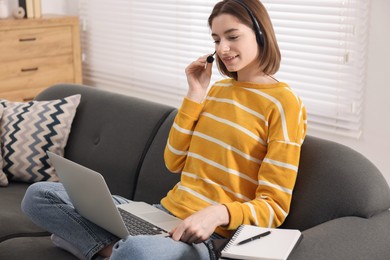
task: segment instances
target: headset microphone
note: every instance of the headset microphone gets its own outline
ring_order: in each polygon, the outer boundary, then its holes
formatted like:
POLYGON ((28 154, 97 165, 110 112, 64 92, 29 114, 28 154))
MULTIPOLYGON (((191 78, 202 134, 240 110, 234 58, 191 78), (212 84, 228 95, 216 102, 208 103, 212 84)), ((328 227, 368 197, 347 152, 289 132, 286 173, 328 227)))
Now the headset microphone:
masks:
POLYGON ((214 56, 213 58, 214 54, 215 56, 216 50, 213 54, 208 56, 207 59, 207 63, 213 63, 214 61, 214 56))

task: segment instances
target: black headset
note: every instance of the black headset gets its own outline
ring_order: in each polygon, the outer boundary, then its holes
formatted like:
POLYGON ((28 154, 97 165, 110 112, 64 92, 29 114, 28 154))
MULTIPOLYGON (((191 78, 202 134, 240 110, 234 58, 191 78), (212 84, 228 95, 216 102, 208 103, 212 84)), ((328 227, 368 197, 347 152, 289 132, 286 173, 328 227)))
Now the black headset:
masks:
MULTIPOLYGON (((257 20, 252 12, 246 4, 241 0, 232 0, 235 2, 239 4, 244 8, 245 8, 251 19, 253 24, 253 29, 255 33, 257 42, 261 47, 264 47, 265 43, 264 36, 261 28, 257 20)), ((214 60, 214 56, 216 52, 216 50, 213 54, 207 57, 207 61, 208 63, 212 63, 214 60)))
POLYGON ((253 30, 254 30, 256 35, 256 39, 258 43, 261 47, 264 47, 265 43, 263 32, 257 20, 252 12, 246 4, 241 0, 233 0, 236 2, 246 9, 252 21, 253 25, 253 30))

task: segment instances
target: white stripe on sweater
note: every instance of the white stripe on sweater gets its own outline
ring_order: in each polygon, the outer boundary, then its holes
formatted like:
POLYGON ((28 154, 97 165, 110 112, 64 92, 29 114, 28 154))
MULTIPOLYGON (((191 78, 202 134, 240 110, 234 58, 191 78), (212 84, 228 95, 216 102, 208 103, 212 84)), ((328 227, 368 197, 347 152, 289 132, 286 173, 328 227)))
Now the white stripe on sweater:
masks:
POLYGON ((225 83, 217 82, 213 85, 215 86, 224 87, 230 87, 233 85, 230 83, 225 83))
POLYGON ((258 164, 261 164, 262 160, 256 158, 251 156, 228 144, 220 140, 204 134, 197 131, 194 131, 193 135, 204 139, 214 143, 230 151, 232 151, 246 159, 254 162, 258 164))
MULTIPOLYGON (((234 152, 248 160, 250 160, 260 165, 262 161, 249 155, 230 145, 217 139, 204 134, 197 131, 192 131, 185 129, 174 123, 173 126, 176 130, 184 134, 192 135, 197 136, 204 139, 219 145, 224 148, 226 149, 234 152)), ((178 155, 180 155, 180 154, 173 151, 172 152, 178 155)))
POLYGON ((281 143, 288 144, 286 145, 291 145, 299 147, 301 147, 301 144, 295 142, 291 142, 283 141, 280 140, 275 142, 281 143))
POLYGON ((266 205, 269 210, 269 219, 268 228, 271 228, 272 226, 273 220, 274 222, 274 216, 275 214, 273 209, 266 200, 261 200, 262 202, 266 204, 266 205))
POLYGON ((202 200, 212 205, 214 205, 221 204, 217 202, 208 198, 201 194, 189 188, 184 186, 181 184, 179 184, 178 187, 178 189, 185 191, 202 200))
POLYGON ((169 151, 170 151, 175 154, 181 156, 186 156, 188 152, 186 151, 184 151, 178 150, 173 147, 169 144, 169 139, 167 144, 169 151))
POLYGON ((285 141, 289 141, 288 131, 287 127, 287 123, 284 110, 282 105, 279 100, 259 90, 255 89, 244 88, 247 90, 262 96, 262 97, 266 98, 272 102, 276 105, 279 111, 281 118, 282 128, 284 136, 285 141))
POLYGON ((255 221, 255 225, 258 226, 258 219, 254 206, 249 202, 245 202, 247 203, 243 203, 248 206, 250 210, 252 216, 255 221))
POLYGON ((233 169, 228 168, 218 163, 204 157, 200 155, 195 153, 189 152, 188 155, 190 157, 198 159, 210 165, 228 173, 237 176, 250 182, 257 185, 258 184, 257 180, 255 180, 246 175, 245 174, 233 169))
POLYGON ((179 126, 178 124, 174 123, 173 126, 176 130, 184 134, 191 135, 193 134, 193 131, 189 130, 186 129, 179 126))
POLYGON ((258 182, 259 185, 266 186, 277 189, 288 194, 292 195, 292 190, 282 186, 271 183, 266 181, 260 180, 258 182))
POLYGON ((264 122, 266 126, 268 126, 268 122, 266 120, 264 116, 257 112, 245 106, 234 100, 230 99, 221 98, 211 97, 209 96, 205 99, 209 100, 231 104, 253 115, 260 119, 264 122))
POLYGON ((294 165, 278 161, 267 158, 264 158, 263 162, 266 163, 274 165, 280 167, 286 168, 292 170, 296 172, 298 171, 298 167, 294 165))
MULTIPOLYGON (((274 203, 275 207, 277 207, 278 211, 279 211, 284 215, 282 216, 287 217, 288 213, 283 210, 279 205, 280 204, 274 203)), ((264 196, 264 195, 257 198, 259 200, 264 200, 268 199, 268 196, 264 196)))
POLYGON ((263 140, 258 136, 253 133, 247 129, 238 124, 233 122, 226 119, 221 118, 206 112, 203 112, 202 115, 203 115, 221 123, 228 125, 240 131, 257 141, 263 145, 266 145, 265 141, 263 140))
POLYGON ((238 198, 244 200, 244 201, 248 201, 251 199, 239 193, 237 193, 233 191, 229 188, 223 185, 221 185, 209 179, 203 178, 201 178, 195 174, 183 171, 182 174, 186 176, 197 180, 201 180, 209 184, 215 185, 220 187, 227 192, 228 192, 232 194, 238 198))

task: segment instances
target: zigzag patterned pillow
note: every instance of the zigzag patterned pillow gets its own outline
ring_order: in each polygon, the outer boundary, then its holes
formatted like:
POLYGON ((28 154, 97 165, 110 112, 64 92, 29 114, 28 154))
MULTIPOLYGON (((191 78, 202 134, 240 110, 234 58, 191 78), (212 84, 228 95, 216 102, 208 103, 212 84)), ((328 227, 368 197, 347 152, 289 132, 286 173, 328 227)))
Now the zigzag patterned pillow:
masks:
MULTIPOLYGON (((1 153, 1 148, 0 150, 0 186, 7 186, 8 184, 8 180, 6 176, 2 170, 3 166, 3 161, 1 159, 2 158, 1 153)), ((0 120, 1 120, 3 112, 3 110, 4 110, 2 106, 0 106, 0 120)), ((0 145, 1 147, 1 143, 0 141, 0 145)))
POLYGON ((7 176, 9 181, 13 180, 26 182, 30 183, 40 181, 59 181, 54 169, 50 164, 46 151, 49 150, 62 156, 66 145, 75 113, 80 101, 81 95, 76 95, 65 98, 49 101, 13 102, 5 100, 0 100, 0 103, 3 107, 3 114, 0 121, 0 141, 1 147, 0 160, 3 165, 2 170, 7 176))

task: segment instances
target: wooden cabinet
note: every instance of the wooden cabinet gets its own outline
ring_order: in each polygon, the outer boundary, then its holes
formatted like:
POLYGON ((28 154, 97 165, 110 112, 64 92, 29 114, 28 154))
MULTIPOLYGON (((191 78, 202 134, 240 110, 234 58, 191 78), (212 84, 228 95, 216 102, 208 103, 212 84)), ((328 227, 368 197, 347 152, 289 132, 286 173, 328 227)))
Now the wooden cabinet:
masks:
POLYGON ((44 89, 56 83, 82 83, 79 21, 77 17, 63 16, 51 16, 34 19, 12 19, 0 20, 0 98, 16 101, 25 101, 33 99, 36 95, 44 89))

